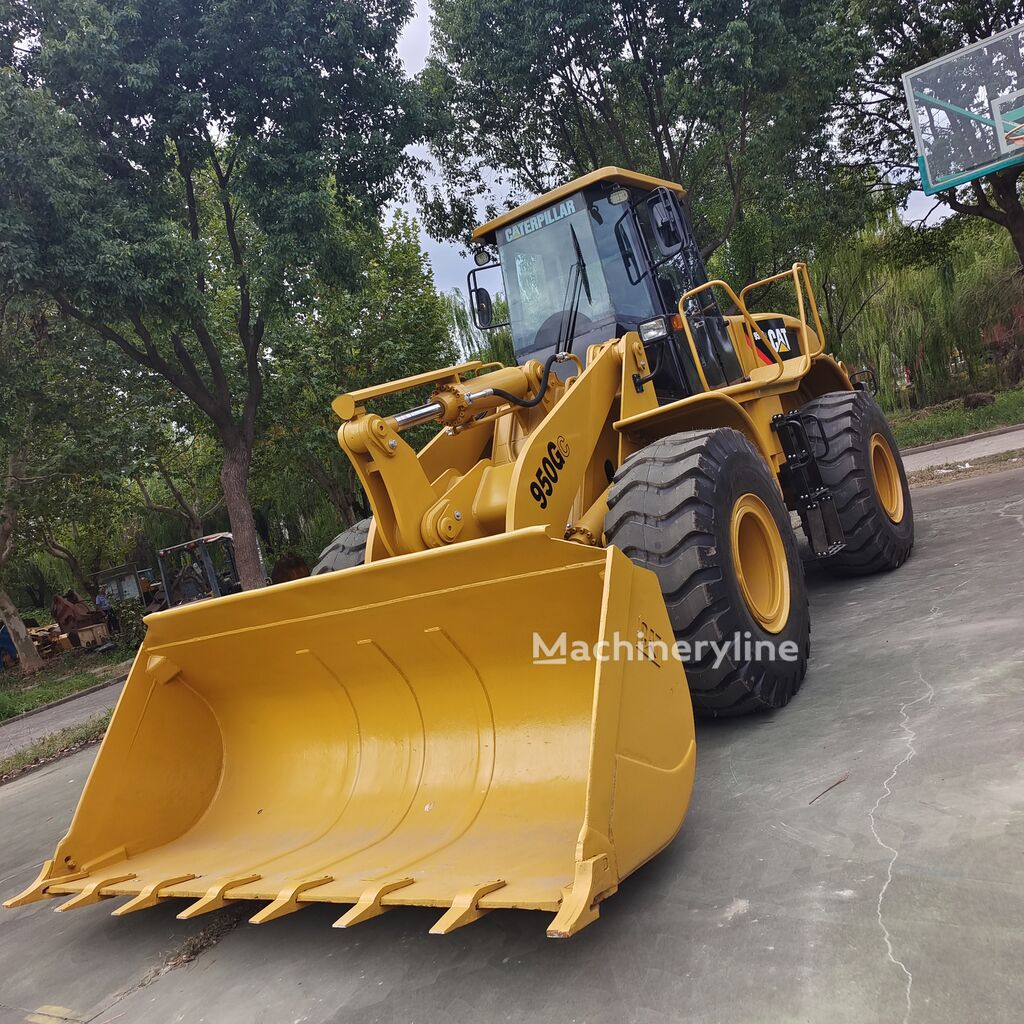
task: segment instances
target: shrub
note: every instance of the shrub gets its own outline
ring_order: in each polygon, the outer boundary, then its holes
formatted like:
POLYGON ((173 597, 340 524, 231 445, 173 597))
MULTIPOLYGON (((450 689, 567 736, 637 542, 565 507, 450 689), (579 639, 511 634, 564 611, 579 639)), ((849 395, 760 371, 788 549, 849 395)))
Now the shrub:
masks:
POLYGON ((113 603, 113 608, 119 624, 120 630, 117 640, 118 649, 126 657, 133 656, 142 644, 145 637, 146 627, 143 620, 144 610, 140 602, 133 599, 129 599, 113 603))

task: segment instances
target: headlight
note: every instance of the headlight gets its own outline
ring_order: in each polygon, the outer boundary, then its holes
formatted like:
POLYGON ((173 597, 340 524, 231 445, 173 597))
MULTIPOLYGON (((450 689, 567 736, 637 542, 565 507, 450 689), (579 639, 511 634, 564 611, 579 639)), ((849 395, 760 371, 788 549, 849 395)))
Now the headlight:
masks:
POLYGON ((639 325, 639 331, 642 341, 646 343, 662 339, 668 335, 669 331, 665 318, 660 317, 644 322, 639 325))

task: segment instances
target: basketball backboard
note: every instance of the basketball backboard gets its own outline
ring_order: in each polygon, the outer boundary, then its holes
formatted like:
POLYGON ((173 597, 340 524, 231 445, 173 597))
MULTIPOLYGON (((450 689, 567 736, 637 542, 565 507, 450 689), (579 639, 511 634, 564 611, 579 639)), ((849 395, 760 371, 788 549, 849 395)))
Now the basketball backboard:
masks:
POLYGON ((904 74, 903 81, 916 140, 923 190, 930 195, 1014 165, 1024 163, 1024 24, 965 47, 904 74))

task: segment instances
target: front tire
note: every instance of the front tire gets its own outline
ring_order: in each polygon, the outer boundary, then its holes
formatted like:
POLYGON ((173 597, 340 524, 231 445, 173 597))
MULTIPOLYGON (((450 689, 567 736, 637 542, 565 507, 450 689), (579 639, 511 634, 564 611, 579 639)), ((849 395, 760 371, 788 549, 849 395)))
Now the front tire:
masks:
POLYGON ((810 402, 801 410, 817 417, 823 428, 829 450, 818 461, 823 481, 831 490, 846 542, 843 550, 818 562, 830 571, 843 576, 863 575, 895 569, 910 557, 914 542, 914 522, 910 491, 900 453, 887 420, 872 396, 865 390, 827 394, 810 402))
POLYGON ((372 517, 358 522, 340 534, 325 548, 311 572, 312 576, 356 566, 364 564, 369 529, 372 522, 372 517))
POLYGON ((727 716, 783 707, 798 690, 804 677, 809 651, 809 612, 802 567, 788 512, 772 470, 744 435, 730 428, 667 436, 635 454, 618 469, 611 488, 605 528, 606 541, 619 547, 634 563, 651 569, 659 578, 688 679, 695 710, 711 716, 727 716))

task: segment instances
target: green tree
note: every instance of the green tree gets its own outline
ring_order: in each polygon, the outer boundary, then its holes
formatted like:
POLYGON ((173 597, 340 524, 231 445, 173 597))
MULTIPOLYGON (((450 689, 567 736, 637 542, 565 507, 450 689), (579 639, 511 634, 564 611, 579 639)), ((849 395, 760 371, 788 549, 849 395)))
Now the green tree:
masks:
MULTIPOLYGON (((483 362, 500 362, 506 365, 515 365, 516 359, 512 334, 510 327, 496 327, 486 331, 476 328, 464 293, 458 289, 453 289, 443 297, 448 309, 453 334, 461 357, 467 360, 479 360, 483 362)), ((498 294, 495 298, 493 317, 495 323, 507 323, 509 313, 507 302, 498 294)))
MULTIPOLYGON (((827 296, 832 283, 833 309, 846 310, 841 355, 848 363, 867 365, 876 369, 882 401, 891 409, 903 401, 902 377, 909 372, 913 397, 919 405, 944 400, 987 383, 1000 383, 1000 370, 986 344, 986 334, 1002 324, 1017 328, 1023 299, 1018 262, 1009 236, 990 223, 957 216, 932 229, 913 228, 892 217, 851 240, 843 262, 819 268, 820 291, 827 296)), ((1007 331, 1006 344, 1019 359, 1019 339, 1007 331)))
POLYGON ((18 651, 23 673, 38 671, 42 664, 7 587, 15 556, 31 549, 30 530, 39 493, 59 477, 73 452, 61 427, 64 396, 70 393, 71 383, 64 364, 58 357, 45 306, 8 300, 0 309, 0 496, 0 622, 6 625, 18 651))
POLYGON ((415 134, 412 97, 396 53, 397 35, 411 12, 407 0, 44 0, 10 6, 0 37, 8 67, 0 72, 0 290, 49 294, 62 311, 138 366, 157 376, 208 420, 223 452, 220 476, 245 587, 260 586, 263 580, 248 484, 260 406, 276 347, 301 318, 301 309, 320 283, 349 280, 355 272, 335 211, 368 212, 395 196, 405 146, 415 134))
POLYGON ((18 539, 20 494, 27 480, 21 475, 24 471, 16 443, 12 445, 8 439, 7 443, 0 443, 0 456, 6 456, 0 481, 0 623, 6 626, 17 650, 22 672, 28 675, 42 668, 42 661, 28 633, 20 614, 5 586, 2 578, 9 563, 13 560, 17 547, 18 539))
POLYGON ((105 469, 99 472, 65 474, 48 482, 42 493, 46 500, 38 502, 31 530, 36 546, 51 556, 65 563, 74 581, 76 590, 94 600, 98 591, 95 575, 103 569, 119 564, 131 542, 136 525, 135 504, 122 479, 105 469))
POLYGON ((840 245, 819 256, 811 269, 814 288, 830 350, 841 359, 845 351, 845 341, 868 310, 882 287, 877 278, 883 235, 878 224, 871 224, 856 233, 847 236, 840 245))
MULTIPOLYGON (((336 441, 338 423, 330 404, 341 393, 457 363, 447 304, 437 293, 415 222, 399 214, 384 230, 363 226, 350 227, 349 241, 363 271, 358 290, 322 289, 314 298, 302 320, 281 339, 277 351, 281 367, 268 388, 267 409, 273 424, 257 448, 254 494, 274 525, 273 547, 280 549, 297 544, 313 555, 339 530, 369 513, 351 465, 336 441)), ((389 412, 411 403, 409 394, 376 403, 374 408, 389 412)))
MULTIPOLYGON (((878 170, 895 203, 902 200, 919 185, 915 142, 901 79, 903 73, 1024 21, 1024 3, 1019 0, 939 0, 929 3, 909 4, 895 0, 858 0, 854 7, 855 16, 866 22, 871 44, 848 92, 844 103, 849 115, 842 139, 853 159, 878 170)), ((1008 231, 1020 261, 1024 264, 1024 212, 1020 184, 1024 166, 1016 166, 937 194, 937 199, 956 213, 984 219, 1008 231)))
MULTIPOLYGON (((7 468, 0 490, 4 524, 0 573, 6 582, 25 578, 28 565, 38 566, 41 555, 60 560, 78 591, 95 595, 94 574, 121 556, 132 531, 132 510, 121 468, 139 455, 129 416, 117 416, 120 390, 97 377, 88 346, 81 344, 83 329, 76 323, 63 320, 52 303, 14 298, 4 303, 0 317, 0 366, 0 456, 7 468)), ((13 614, 13 602, 7 592, 0 599, 8 615, 13 614)))
POLYGON ((584 4, 558 0, 434 0, 433 49, 423 79, 433 117, 433 152, 446 181, 427 199, 428 227, 437 236, 465 237, 474 217, 474 202, 485 194, 493 177, 519 194, 539 194, 555 184, 605 164, 619 165, 684 183, 706 257, 717 250, 757 213, 761 215, 746 244, 775 225, 776 260, 786 263, 792 251, 815 241, 822 228, 855 219, 863 185, 855 175, 838 176, 831 114, 835 96, 854 69, 861 44, 843 5, 827 0, 702 0, 682 6, 660 0, 608 0, 584 4))
POLYGON ((162 446, 148 453, 146 468, 135 473, 134 481, 146 510, 170 517, 178 522, 191 540, 207 534, 206 523, 223 507, 224 499, 216 472, 217 454, 207 437, 170 425, 166 431, 162 446))

